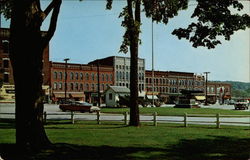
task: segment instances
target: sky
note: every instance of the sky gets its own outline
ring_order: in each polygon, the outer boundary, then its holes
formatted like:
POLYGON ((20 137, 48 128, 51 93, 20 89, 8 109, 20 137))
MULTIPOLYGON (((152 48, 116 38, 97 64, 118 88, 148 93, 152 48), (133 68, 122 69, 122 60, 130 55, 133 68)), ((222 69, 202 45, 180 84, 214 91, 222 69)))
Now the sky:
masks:
MULTIPOLYGON (((218 45, 215 49, 208 49, 200 47, 194 49, 191 43, 184 39, 180 40, 175 36, 170 33, 175 29, 181 27, 186 27, 193 21, 190 17, 195 6, 195 1, 191 1, 189 5, 189 9, 184 11, 180 11, 179 15, 170 20, 167 25, 153 23, 154 65, 154 70, 167 71, 191 72, 199 75, 205 72, 211 72, 208 76, 209 80, 250 82, 250 29, 243 31, 238 31, 232 36, 230 41, 226 41, 222 40, 222 45, 218 45)), ((105 10, 106 1, 102 0, 87 0, 80 2, 76 0, 63 0, 58 20, 57 29, 50 43, 50 61, 63 62, 63 59, 70 58, 69 63, 78 63, 85 64, 96 59, 104 58, 110 56, 130 56, 129 54, 119 53, 119 48, 122 42, 122 37, 124 33, 124 28, 120 26, 122 19, 118 18, 120 12, 126 4, 124 0, 114 1, 112 10, 105 10)), ((142 11, 142 32, 140 37, 142 42, 139 49, 139 58, 145 58, 147 71, 152 69, 152 25, 151 20, 146 18, 142 11)), ((245 7, 243 13, 250 14, 250 1, 242 1, 245 7)), ((47 30, 49 23, 49 18, 43 25, 41 30, 47 30)), ((47 6, 50 0, 42 0, 43 7, 47 6)), ((2 27, 8 27, 8 22, 2 22, 2 27)))

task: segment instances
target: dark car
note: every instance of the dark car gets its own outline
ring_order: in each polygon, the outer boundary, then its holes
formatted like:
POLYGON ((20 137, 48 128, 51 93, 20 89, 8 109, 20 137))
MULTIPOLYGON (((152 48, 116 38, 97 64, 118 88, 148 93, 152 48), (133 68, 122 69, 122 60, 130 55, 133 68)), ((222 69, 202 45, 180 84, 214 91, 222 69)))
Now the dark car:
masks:
POLYGON ((91 110, 92 104, 85 102, 69 102, 71 103, 64 104, 60 104, 59 107, 62 111, 72 111, 87 112, 94 112, 91 110))
POLYGON ((234 106, 236 110, 239 109, 244 109, 242 110, 248 109, 249 103, 250 102, 246 99, 239 99, 235 102, 234 106))

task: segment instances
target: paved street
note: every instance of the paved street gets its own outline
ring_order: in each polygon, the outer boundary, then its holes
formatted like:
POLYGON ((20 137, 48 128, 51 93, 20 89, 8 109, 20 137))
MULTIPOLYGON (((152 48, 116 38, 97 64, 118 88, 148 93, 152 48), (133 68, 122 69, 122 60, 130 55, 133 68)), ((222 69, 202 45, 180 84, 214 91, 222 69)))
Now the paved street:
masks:
MULTIPOLYGON (((46 104, 45 107, 45 111, 46 111, 48 115, 47 116, 48 119, 70 119, 71 117, 71 113, 69 112, 64 112, 60 111, 58 105, 50 104, 46 104)), ((189 124, 215 124, 216 120, 216 117, 188 117, 189 124)), ((14 114, 1 114, 4 113, 15 113, 14 104, 0 104, 0 118, 14 118, 14 114)), ((233 125, 250 126, 250 124, 232 124, 227 122, 237 122, 250 123, 250 117, 232 118, 228 117, 230 118, 220 118, 221 124, 224 125, 233 125)), ((157 116, 157 121, 163 123, 169 122, 174 123, 183 123, 184 117, 172 116, 157 116), (175 122, 178 121, 180 122, 175 122)), ((74 115, 74 119, 83 120, 95 120, 98 118, 97 117, 96 113, 77 113, 74 115)), ((124 115, 119 114, 121 115, 107 114, 101 113, 100 121, 101 120, 106 120, 123 121, 124 117, 124 115)), ((231 105, 211 105, 209 106, 201 106, 204 108, 216 108, 233 110, 235 106, 231 105)), ((143 121, 149 121, 153 122, 153 116, 140 116, 140 120, 143 121)), ((164 107, 173 107, 170 105, 166 106, 164 107)), ((248 109, 245 111, 250 113, 248 109)))

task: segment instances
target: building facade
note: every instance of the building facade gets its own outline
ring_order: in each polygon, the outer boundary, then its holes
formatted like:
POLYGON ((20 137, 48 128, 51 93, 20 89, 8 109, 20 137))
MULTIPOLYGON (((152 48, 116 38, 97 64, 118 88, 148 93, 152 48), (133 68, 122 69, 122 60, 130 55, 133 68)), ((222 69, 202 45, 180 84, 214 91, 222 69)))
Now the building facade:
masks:
POLYGON ((231 99, 232 89, 232 88, 231 84, 223 82, 215 82, 209 81, 207 84, 207 93, 208 101, 212 103, 217 103, 215 102, 223 103, 227 99, 231 99))
POLYGON ((193 90, 204 91, 205 84, 205 80, 204 76, 200 75, 197 75, 193 73, 185 72, 162 71, 155 71, 153 72, 149 70, 146 70, 146 89, 147 95, 158 95, 162 101, 169 103, 172 103, 177 100, 178 96, 182 95, 181 94, 181 90, 185 89, 186 90, 193 90))
MULTIPOLYGON (((114 85, 119 86, 125 86, 128 88, 130 88, 130 58, 128 57, 113 56, 101 59, 100 59, 90 62, 89 63, 89 64, 93 64, 98 65, 96 64, 112 66, 114 69, 114 85)), ((140 91, 144 91, 145 89, 145 60, 140 58, 138 60, 138 87, 140 91)))
MULTIPOLYGON (((9 46, 10 30, 7 28, 0 28, 0 87, 1 91, 0 101, 13 102, 14 102, 14 87, 15 89, 14 84, 13 72, 10 60, 9 53, 9 46)), ((50 77, 49 72, 50 68, 49 55, 49 45, 44 49, 43 56, 43 87, 46 97, 47 99, 49 92, 50 77)))
POLYGON ((52 94, 52 100, 55 102, 65 98, 65 88, 66 90, 66 98, 70 98, 79 101, 86 101, 92 103, 97 102, 98 94, 98 85, 99 83, 100 93, 101 93, 109 87, 107 86, 113 85, 114 79, 114 72, 113 67, 100 65, 99 67, 95 65, 77 64, 71 63, 65 64, 67 63, 51 62, 50 79, 52 91, 51 96, 52 94), (99 77, 99 82, 98 80, 99 77))

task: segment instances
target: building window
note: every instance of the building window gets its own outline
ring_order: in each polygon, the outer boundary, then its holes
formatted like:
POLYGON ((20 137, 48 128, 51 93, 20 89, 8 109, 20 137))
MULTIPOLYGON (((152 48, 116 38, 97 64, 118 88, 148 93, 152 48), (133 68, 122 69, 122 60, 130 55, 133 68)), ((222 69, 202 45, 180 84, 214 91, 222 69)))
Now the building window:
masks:
POLYGON ((89 80, 89 75, 90 74, 86 73, 86 80, 89 80))
POLYGON ((83 73, 80 73, 80 79, 83 80, 83 73))
POLYGON ((9 68, 9 60, 3 60, 3 67, 5 68, 9 68))
POLYGON ((3 82, 5 83, 9 83, 9 74, 8 73, 4 73, 3 82))
POLYGON ((57 72, 54 72, 54 79, 57 79, 57 72))
POLYGON ((108 82, 109 81, 109 77, 107 73, 106 75, 106 81, 108 82))
POLYGON ((120 72, 116 71, 116 76, 117 82, 119 79, 119 73, 120 72))
POLYGON ((110 73, 110 81, 112 81, 113 77, 112 73, 111 75, 110 73))
POLYGON ((75 77, 77 81, 78 79, 78 73, 75 73, 75 77))
POLYGON ((109 93, 109 100, 112 100, 112 93, 109 93))
POLYGON ((96 74, 92 73, 92 78, 93 82, 95 79, 95 75, 96 74))
POLYGON ((83 89, 83 84, 81 82, 80 87, 81 92, 83 89))
POLYGON ((101 77, 102 81, 104 81, 104 74, 102 74, 101 77))
POLYGON ((86 84, 85 86, 85 90, 87 90, 88 92, 89 88, 89 84, 86 84))
POLYGON ((54 84, 53 89, 56 90, 57 88, 57 83, 55 81, 54 84))
POLYGON ((62 72, 60 72, 59 75, 59 79, 62 80, 63 76, 62 72))
POLYGON ((74 73, 72 71, 70 74, 70 79, 73 80, 74 78, 74 73))
POLYGON ((74 84, 72 83, 70 83, 70 88, 73 92, 74 88, 74 84))
POLYGON ((9 53, 9 41, 8 40, 4 40, 2 41, 3 49, 3 53, 9 53))
POLYGON ((62 90, 62 83, 59 83, 59 89, 62 90))
POLYGON ((78 83, 75 83, 75 89, 78 90, 79 88, 78 83))
POLYGON ((92 84, 92 88, 91 88, 93 92, 95 90, 95 86, 96 85, 92 84))
POLYGON ((119 75, 120 73, 120 78, 119 76, 120 80, 124 79, 122 77, 122 72, 120 71, 119 75))

